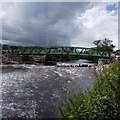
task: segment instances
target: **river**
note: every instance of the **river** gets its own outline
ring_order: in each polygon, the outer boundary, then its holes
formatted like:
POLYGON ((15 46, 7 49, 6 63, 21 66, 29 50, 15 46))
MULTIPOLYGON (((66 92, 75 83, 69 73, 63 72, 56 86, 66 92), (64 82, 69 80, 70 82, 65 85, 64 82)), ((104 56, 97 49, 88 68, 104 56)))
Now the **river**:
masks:
POLYGON ((2 89, 2 117, 5 118, 57 118, 59 113, 59 112, 58 108, 63 101, 67 98, 68 98, 71 93, 71 92, 79 90, 86 90, 90 88, 93 84, 95 80, 95 75, 94 70, 93 68, 85 67, 61 67, 53 66, 33 65, 22 64, 20 65, 3 65, 3 68, 1 76, 2 77, 2 81, 1 85, 2 89))

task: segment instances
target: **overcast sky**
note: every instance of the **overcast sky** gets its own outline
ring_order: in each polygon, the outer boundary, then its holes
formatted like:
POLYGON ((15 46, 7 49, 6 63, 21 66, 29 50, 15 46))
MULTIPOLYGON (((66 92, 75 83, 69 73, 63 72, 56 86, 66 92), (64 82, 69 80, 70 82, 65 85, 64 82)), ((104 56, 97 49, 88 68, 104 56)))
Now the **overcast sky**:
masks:
POLYGON ((2 19, 2 43, 6 44, 19 45, 33 45, 52 46, 56 45, 57 46, 75 46, 92 47, 93 45, 93 41, 95 40, 107 38, 113 40, 114 45, 118 46, 118 4, 116 3, 99 2, 95 3, 87 2, 83 3, 83 2, 74 3, 74 2, 70 3, 70 2, 67 3, 63 2, 55 3, 49 2, 51 3, 33 2, 23 2, 19 3, 12 2, 8 3, 3 3, 2 6, 2 15, 0 19, 1 21, 2 19))

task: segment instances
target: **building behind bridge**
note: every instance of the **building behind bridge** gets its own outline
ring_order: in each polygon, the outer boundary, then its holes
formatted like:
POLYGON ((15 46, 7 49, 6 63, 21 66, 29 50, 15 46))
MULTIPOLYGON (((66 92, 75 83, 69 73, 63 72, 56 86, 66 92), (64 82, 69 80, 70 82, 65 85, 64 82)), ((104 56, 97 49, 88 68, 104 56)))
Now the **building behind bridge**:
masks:
POLYGON ((111 53, 111 58, 114 59, 120 59, 120 49, 118 50, 117 50, 111 53))

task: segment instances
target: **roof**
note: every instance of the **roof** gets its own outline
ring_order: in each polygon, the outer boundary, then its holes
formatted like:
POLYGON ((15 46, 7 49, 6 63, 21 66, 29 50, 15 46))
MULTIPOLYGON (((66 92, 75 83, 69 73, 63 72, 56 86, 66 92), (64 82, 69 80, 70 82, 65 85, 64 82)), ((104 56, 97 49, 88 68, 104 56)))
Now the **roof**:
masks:
POLYGON ((116 50, 116 55, 120 55, 120 49, 118 50, 116 50))

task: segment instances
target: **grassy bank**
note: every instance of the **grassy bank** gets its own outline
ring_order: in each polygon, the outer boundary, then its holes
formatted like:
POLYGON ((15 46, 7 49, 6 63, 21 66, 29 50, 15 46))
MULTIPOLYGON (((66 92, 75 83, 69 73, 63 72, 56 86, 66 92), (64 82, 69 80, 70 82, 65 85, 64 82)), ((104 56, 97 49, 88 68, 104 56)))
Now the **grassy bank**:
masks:
POLYGON ((78 92, 74 94, 65 102, 64 103, 60 109, 60 117, 63 118, 72 118, 76 119, 93 120, 114 120, 120 118, 120 79, 120 60, 113 62, 105 72, 104 70, 104 73, 99 75, 93 87, 88 91, 86 93, 78 92))

